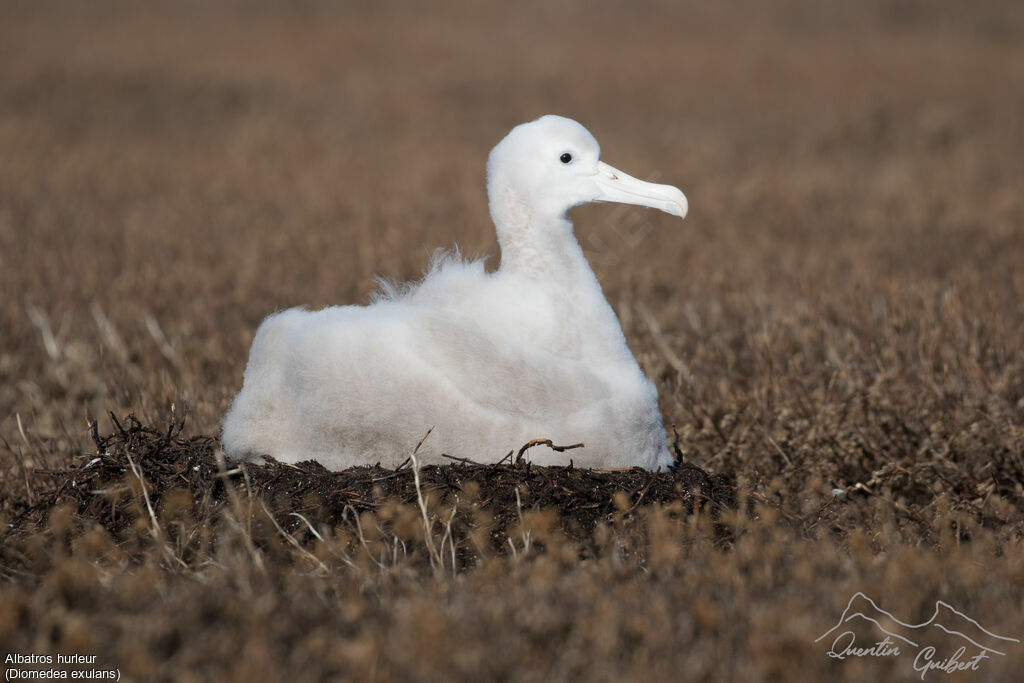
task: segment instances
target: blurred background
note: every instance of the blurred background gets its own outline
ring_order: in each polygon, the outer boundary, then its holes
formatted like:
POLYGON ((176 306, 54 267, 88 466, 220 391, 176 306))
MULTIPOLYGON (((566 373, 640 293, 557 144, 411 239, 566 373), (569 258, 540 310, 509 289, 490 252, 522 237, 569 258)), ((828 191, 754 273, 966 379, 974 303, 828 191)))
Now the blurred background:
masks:
POLYGON ((86 418, 133 412, 150 421, 188 412, 191 432, 214 433, 240 381, 253 331, 267 313, 290 306, 366 303, 376 277, 417 278, 434 248, 458 245, 465 254, 499 262, 483 184, 486 155, 512 126, 550 112, 578 119, 601 141, 604 159, 636 176, 680 186, 692 201, 687 220, 596 205, 574 211, 577 232, 642 364, 658 384, 667 423, 678 423, 704 464, 737 464, 720 429, 736 414, 771 431, 779 419, 769 379, 788 368, 820 402, 838 371, 854 387, 903 372, 908 395, 953 376, 961 392, 996 393, 1014 411, 1024 380, 1013 360, 1023 331, 1024 5, 1018 2, 784 0, 770 3, 626 2, 605 0, 485 4, 470 2, 4 2, 0 12, 0 438, 21 458, 64 457, 86 442, 86 418), (955 371, 966 359, 981 369, 981 379, 955 371), (755 403, 756 417, 734 408, 755 403))
MULTIPOLYGON (((91 653, 135 680, 606 680, 921 680, 910 655, 836 663, 816 640, 862 589, 899 618, 924 622, 942 599, 997 633, 1019 638, 1021 596, 1024 476, 1024 4, 1018 0, 831 0, 450 2, 0 1, 0 530, 0 644, 20 653, 91 653), (737 478, 741 503, 727 553, 708 513, 684 515, 682 497, 665 508, 643 489, 621 490, 590 541, 565 543, 553 530, 574 527, 574 517, 515 507, 524 527, 506 538, 512 549, 448 580, 426 569, 421 541, 410 540, 410 559, 387 567, 388 519, 418 530, 419 508, 386 505, 355 523, 364 552, 351 567, 329 553, 356 547, 349 523, 327 527, 323 499, 274 476, 263 493, 302 542, 289 547, 248 498, 227 509, 222 488, 209 483, 167 493, 147 515, 146 478, 180 485, 199 470, 162 453, 167 417, 186 418, 185 435, 218 435, 224 412, 240 387, 252 335, 264 316, 289 306, 368 303, 377 277, 418 278, 435 249, 455 246, 497 268, 497 243, 487 210, 484 171, 488 151, 514 126, 548 112, 576 118, 598 137, 605 160, 633 175, 679 186, 691 201, 685 222, 651 210, 597 204, 573 210, 576 231, 689 463, 737 478), (103 465, 115 480, 80 473, 98 450, 132 457, 127 442, 91 442, 87 419, 112 432, 108 411, 152 425, 155 450, 134 452, 149 473, 103 465), (122 531, 105 532, 88 512, 116 517, 117 505, 133 510, 122 531), (164 544, 157 517, 188 554, 164 544), (308 517, 286 514, 292 492, 308 517), (525 550, 534 523, 541 552, 525 550)), ((1019 645, 982 665, 988 680, 1019 679, 1019 645)), ((458 516, 486 531, 496 503, 458 516)), ((342 486, 329 493, 336 509, 353 494, 342 486)), ((493 463, 500 453, 461 454, 493 463)))

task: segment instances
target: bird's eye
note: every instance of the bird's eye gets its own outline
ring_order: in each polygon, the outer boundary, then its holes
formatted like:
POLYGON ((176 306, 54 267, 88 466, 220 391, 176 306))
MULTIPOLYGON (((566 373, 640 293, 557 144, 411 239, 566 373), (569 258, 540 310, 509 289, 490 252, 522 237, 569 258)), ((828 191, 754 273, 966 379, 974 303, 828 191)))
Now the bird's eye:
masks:
POLYGON ((571 154, 566 152, 560 155, 560 161, 564 164, 570 164, 573 158, 571 154))

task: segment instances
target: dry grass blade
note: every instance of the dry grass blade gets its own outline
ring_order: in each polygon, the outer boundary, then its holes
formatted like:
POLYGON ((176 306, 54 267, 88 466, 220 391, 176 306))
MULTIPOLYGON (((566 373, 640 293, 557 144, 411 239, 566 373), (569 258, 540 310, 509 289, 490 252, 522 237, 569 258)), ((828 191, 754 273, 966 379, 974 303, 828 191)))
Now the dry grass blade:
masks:
POLYGON ((167 542, 163 531, 157 519, 143 474, 140 467, 135 462, 126 448, 124 454, 132 472, 140 487, 149 519, 154 541, 161 549, 168 559, 183 568, 189 568, 184 561, 176 555, 167 542))
POLYGON ((437 572, 443 569, 443 556, 440 550, 436 547, 433 532, 433 521, 429 513, 422 489, 420 475, 420 467, 417 457, 417 453, 428 436, 432 433, 435 426, 431 426, 417 444, 410 455, 417 501, 421 515, 424 531, 424 538, 430 558, 431 564, 437 572))
POLYGON ((325 574, 330 571, 326 564, 310 552, 304 548, 302 544, 291 534, 286 531, 282 528, 264 502, 260 501, 260 505, 266 516, 270 520, 277 531, 283 537, 304 557, 309 560, 319 568, 325 574))

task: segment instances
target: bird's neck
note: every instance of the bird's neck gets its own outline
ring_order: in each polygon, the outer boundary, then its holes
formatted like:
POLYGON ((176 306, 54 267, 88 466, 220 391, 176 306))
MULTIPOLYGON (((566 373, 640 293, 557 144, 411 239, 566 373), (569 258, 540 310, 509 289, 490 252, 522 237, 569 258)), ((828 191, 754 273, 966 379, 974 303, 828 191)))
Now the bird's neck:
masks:
POLYGON ((495 224, 501 251, 500 271, 549 282, 556 286, 576 283, 588 286, 598 284, 573 232, 572 224, 564 214, 546 213, 525 201, 511 188, 505 187, 491 193, 491 213, 495 224))
MULTIPOLYGON (((617 318, 573 233, 572 224, 564 214, 553 213, 546 217, 511 192, 492 192, 490 199, 492 217, 496 226, 501 252, 501 262, 498 272, 531 290, 546 293, 546 308, 558 322, 559 335, 550 342, 550 349, 558 353, 577 353, 585 346, 589 355, 602 354, 618 359, 631 357, 617 318)), ((543 344, 544 335, 551 330, 551 319, 538 316, 541 329, 530 331, 532 343, 543 344)))

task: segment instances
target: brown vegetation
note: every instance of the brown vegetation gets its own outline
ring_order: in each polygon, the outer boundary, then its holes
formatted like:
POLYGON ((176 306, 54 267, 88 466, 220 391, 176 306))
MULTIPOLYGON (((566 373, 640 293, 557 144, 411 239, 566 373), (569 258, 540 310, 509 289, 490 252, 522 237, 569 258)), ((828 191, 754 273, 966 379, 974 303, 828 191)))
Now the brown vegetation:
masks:
MULTIPOLYGON (((909 657, 829 659, 821 636, 859 589, 904 621, 923 622, 942 599, 997 633, 1024 639, 1024 201, 1024 15, 1017 3, 752 2, 737 3, 563 3, 484 9, 473 3, 385 8, 370 3, 168 3, 143 10, 121 3, 9 3, 0 10, 0 565, 0 653, 84 653, 136 680, 250 680, 877 679, 920 679, 909 657), (577 230, 640 363, 658 385, 665 421, 678 429, 683 468, 660 474, 478 465, 329 473, 309 464, 237 468, 218 459, 215 434, 241 376, 254 327, 275 308, 367 301, 376 276, 415 278, 435 248, 458 243, 467 255, 496 253, 482 186, 485 154, 512 125, 549 112, 576 117, 600 139, 606 160, 635 175, 678 184, 692 201, 686 223, 639 210, 594 206, 575 211, 577 230)), ((964 679, 1014 680, 1024 651, 1018 643, 964 679)))

